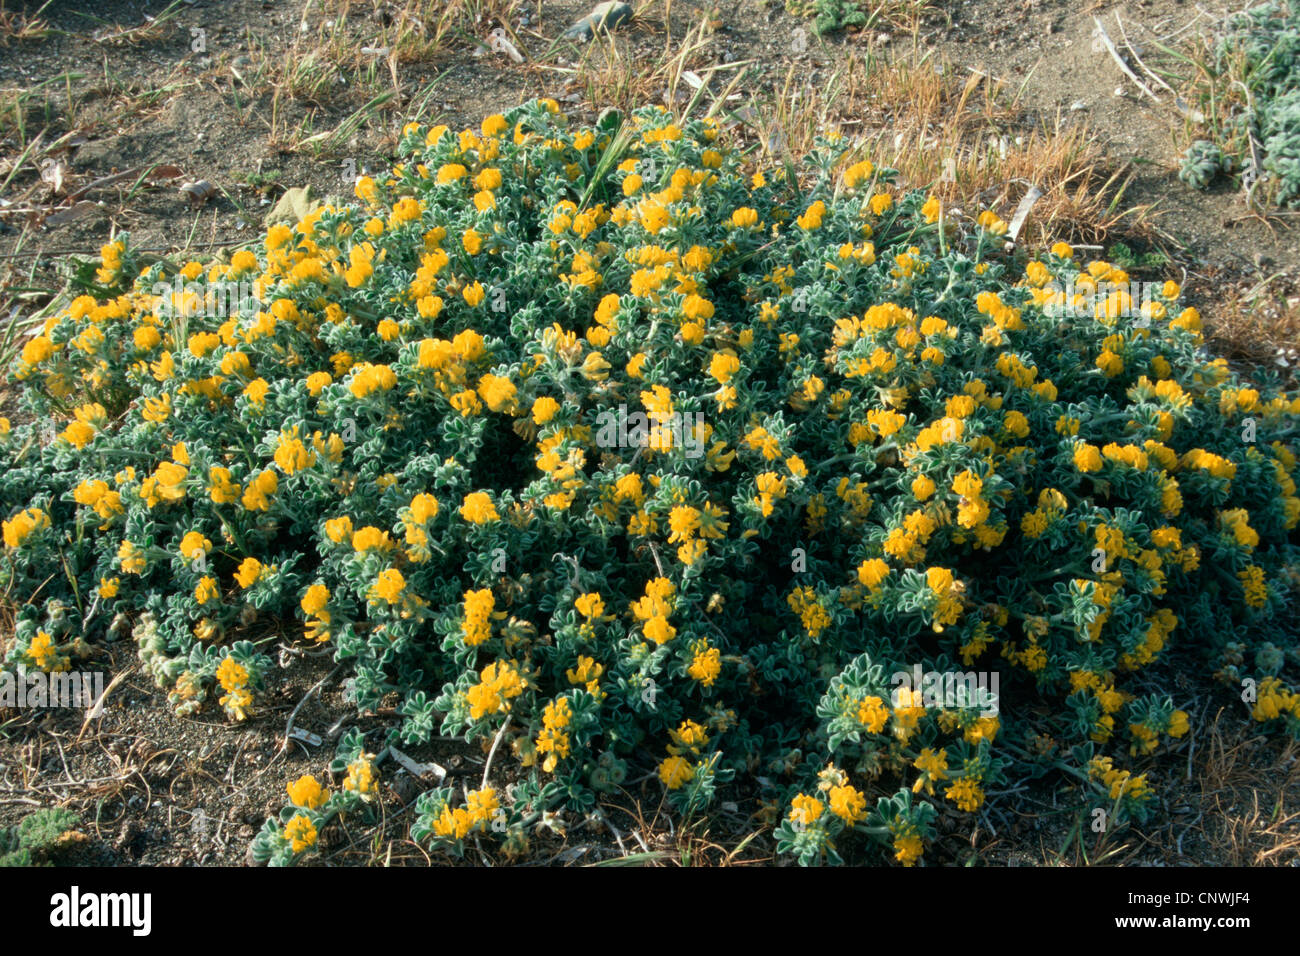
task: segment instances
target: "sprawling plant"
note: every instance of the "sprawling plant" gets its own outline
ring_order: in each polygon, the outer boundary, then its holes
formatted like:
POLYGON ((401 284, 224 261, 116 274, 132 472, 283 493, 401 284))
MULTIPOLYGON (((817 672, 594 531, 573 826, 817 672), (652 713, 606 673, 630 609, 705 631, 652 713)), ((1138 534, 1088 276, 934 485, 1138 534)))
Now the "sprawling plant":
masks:
POLYGON ((1078 260, 1064 243, 1019 266, 1004 254, 1005 223, 989 212, 963 227, 933 197, 894 188, 892 171, 849 160, 839 139, 825 137, 801 169, 746 172, 714 124, 650 108, 574 130, 551 101, 535 101, 460 133, 408 125, 391 175, 357 182, 358 205, 325 205, 215 264, 142 262, 124 238, 104 246, 98 294, 78 297, 26 345, 12 372, 30 420, 0 437, 4 590, 19 612, 9 663, 64 668, 107 628, 133 626, 142 660, 184 713, 219 704, 236 721, 257 713, 275 664, 260 648, 283 635, 332 647, 362 711, 395 699, 404 720, 387 740, 348 736, 333 769, 347 778, 335 792, 307 776, 289 786, 290 806, 259 835, 256 853, 281 864, 309 852, 332 815, 369 808, 382 751, 450 733, 495 744, 495 770, 513 786, 430 790, 417 802, 413 837, 449 852, 494 836, 514 851, 559 806, 583 812, 633 778, 654 775, 680 813, 699 811, 731 785, 759 789, 783 850, 808 863, 878 847, 907 865, 920 858, 938 805, 976 813, 990 784, 1055 774, 1116 822, 1148 812, 1153 787, 1130 763, 1187 732, 1188 717, 1149 672, 1176 646, 1252 701, 1258 720, 1300 731, 1295 628, 1284 610, 1297 581, 1296 423, 1300 400, 1267 381, 1249 387, 1201 353, 1200 319, 1171 281, 1137 296, 1119 268, 1078 260))
MULTIPOLYGON (((1230 104, 1213 140, 1195 140, 1185 153, 1179 176, 1195 188, 1205 189, 1219 173, 1233 174, 1247 170, 1253 178, 1267 181, 1265 191, 1279 206, 1300 206, 1300 6, 1293 0, 1260 4, 1228 18, 1207 67, 1208 88, 1230 104)), ((1212 113, 1220 106, 1213 94, 1201 100, 1212 113)))

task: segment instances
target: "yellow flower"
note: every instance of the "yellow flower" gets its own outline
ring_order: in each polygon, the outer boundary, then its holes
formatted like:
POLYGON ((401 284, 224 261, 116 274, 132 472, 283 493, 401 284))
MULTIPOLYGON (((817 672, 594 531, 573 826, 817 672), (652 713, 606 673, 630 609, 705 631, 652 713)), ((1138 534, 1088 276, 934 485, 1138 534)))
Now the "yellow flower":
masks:
POLYGON ((242 588, 247 589, 253 586, 259 579, 263 570, 263 566, 259 560, 253 557, 247 557, 241 563, 238 570, 234 576, 236 581, 242 588))
POLYGON ((692 293, 686 297, 682 307, 683 313, 687 319, 707 319, 713 317, 715 310, 712 303, 699 295, 692 293))
POLYGON ((572 718, 572 708, 567 698, 562 697, 547 703, 543 715, 543 729, 536 742, 536 751, 547 755, 541 768, 547 772, 553 772, 559 760, 566 758, 569 754, 569 735, 564 732, 572 718))
POLYGON ((934 493, 936 488, 935 481, 924 475, 920 475, 911 482, 911 490, 918 501, 924 501, 931 497, 934 493))
POLYGON ((584 593, 575 599, 575 608, 588 620, 600 618, 604 615, 605 607, 603 599, 598 593, 584 593))
POLYGON ((349 389, 356 398, 364 398, 378 391, 385 391, 393 389, 397 385, 396 375, 388 365, 373 365, 369 363, 363 363, 355 367, 354 373, 349 384, 349 389))
POLYGON ((318 397, 321 391, 332 382, 332 378, 330 374, 322 371, 310 374, 304 381, 309 393, 312 397, 318 397))
POLYGON ((489 589, 465 591, 464 600, 464 618, 463 631, 465 643, 471 647, 481 644, 491 637, 490 624, 494 609, 494 597, 489 589))
POLYGON ((323 615, 328 619, 328 612, 324 610, 331 596, 328 587, 319 583, 315 583, 308 588, 300 602, 300 606, 306 614, 314 616, 323 615))
POLYGON ((828 795, 830 811, 849 825, 853 825, 866 816, 866 797, 859 791, 851 785, 847 784, 830 788, 828 795))
MULTIPOLYGON (((394 545, 388 532, 372 526, 365 526, 351 535, 351 544, 355 552, 362 553, 370 550, 381 551, 390 550, 394 545)), ((348 522, 350 528, 350 520, 345 518, 339 520, 348 522)))
POLYGON ((41 509, 27 509, 20 512, 10 519, 3 522, 3 536, 6 547, 13 549, 21 546, 28 536, 34 531, 40 529, 46 529, 51 526, 49 517, 41 509))
POLYGON ((668 789, 673 790, 679 789, 693 778, 695 770, 688 760, 681 756, 674 755, 668 757, 660 764, 658 772, 661 780, 668 789))
POLYGON ((1258 684, 1256 704, 1252 711, 1252 718, 1259 722, 1275 719, 1284 715, 1288 711, 1300 717, 1300 696, 1290 691, 1278 678, 1270 676, 1265 678, 1258 684))
POLYGON ((409 506, 412 520, 418 524, 426 524, 436 518, 440 510, 437 499, 433 495, 426 493, 420 493, 413 498, 409 506))
POLYGON ((685 750, 698 754, 708 742, 708 735, 706 729, 698 723, 689 719, 684 721, 674 730, 670 731, 670 736, 674 744, 668 748, 670 753, 678 754, 685 750))
POLYGON ((1238 508, 1220 512, 1220 520, 1223 526, 1232 533, 1233 537, 1237 544, 1248 550, 1253 550, 1259 543, 1259 534, 1249 526, 1249 513, 1246 509, 1238 508))
POLYGON ((553 398, 544 396, 536 399, 531 406, 531 412, 534 422, 540 425, 548 423, 559 411, 562 405, 553 398))
POLYGON ((740 207, 733 211, 730 218, 730 224, 735 228, 751 228, 757 226, 758 222, 758 214, 755 209, 748 207, 740 207))
POLYGON ((1095 446, 1084 443, 1075 446, 1073 453, 1073 461, 1076 469, 1085 473, 1097 471, 1102 468, 1102 457, 1099 449, 1095 446))
POLYGON ((688 505, 677 505, 671 511, 669 517, 669 524, 671 533, 668 539, 670 543, 680 543, 688 541, 694 536, 700 526, 700 511, 688 505))
POLYGON ((95 436, 95 430, 93 426, 83 421, 74 421, 67 426, 61 437, 78 449, 83 448, 95 436))
POLYGON ((375 772, 372 760, 374 754, 365 754, 348 764, 348 772, 343 784, 344 790, 356 793, 367 799, 371 799, 376 787, 375 772))
POLYGON ((374 273, 373 261, 374 253, 374 248, 371 243, 367 242, 353 247, 349 250, 349 264, 343 275, 349 287, 356 288, 364 284, 374 273))
POLYGON ((846 188, 853 189, 863 182, 869 180, 874 174, 874 166, 870 160, 862 160, 848 167, 844 173, 844 184, 846 188))
POLYGON ((726 385, 740 368, 740 362, 737 356, 729 351, 714 353, 711 359, 708 371, 710 375, 720 383, 726 385))
POLYGON ((295 425, 290 431, 282 432, 276 446, 274 457, 276 463, 286 475, 292 475, 296 472, 312 466, 316 461, 316 454, 308 450, 298 436, 298 429, 295 425))
POLYGON ((822 815, 826 806, 819 800, 814 797, 800 793, 792 799, 789 819, 793 822, 806 827, 816 822, 822 815))
POLYGON ((823 201, 817 200, 809 206, 805 212, 796 218, 797 226, 806 231, 811 231, 820 227, 827 207, 823 201))
POLYGON ((1122 359, 1108 348, 1101 351, 1096 360, 1096 365, 1108 378, 1112 378, 1123 371, 1124 364, 1122 359))
POLYGON ((301 853, 315 845, 318 837, 317 830, 308 817, 297 813, 286 826, 283 833, 285 840, 289 842, 293 853, 301 853))
POLYGON ((459 511, 460 515, 463 519, 475 524, 483 524, 500 520, 500 517, 489 495, 484 492, 473 492, 466 496, 459 511))
POLYGON ((721 652, 716 648, 712 648, 702 644, 692 646, 693 654, 692 660, 687 670, 689 676, 706 687, 711 687, 721 673, 721 652))
POLYGON ((467 175, 468 171, 465 166, 459 164, 449 163, 440 167, 436 175, 436 181, 438 185, 445 185, 456 182, 467 175))
POLYGON ((959 809, 968 812, 974 812, 982 805, 984 798, 984 793, 977 781, 967 777, 962 777, 951 784, 945 791, 945 795, 957 805, 959 809))
POLYGON ((210 576, 203 576, 195 587, 194 594, 196 602, 200 605, 204 605, 213 600, 219 600, 220 596, 220 592, 217 580, 210 576))
POLYGON ((345 515, 341 517, 327 520, 324 527, 326 535, 334 544, 342 543, 346 539, 351 543, 353 528, 351 519, 345 515))
POLYGON ((492 663, 480 673, 480 683, 470 688, 467 694, 467 701, 470 706, 470 718, 475 721, 491 714, 510 710, 510 700, 522 694, 525 685, 517 670, 510 663, 499 661, 492 663))
POLYGON ((1251 608, 1262 608, 1267 605, 1269 593, 1262 568, 1255 565, 1249 565, 1243 570, 1238 572, 1237 576, 1242 584, 1245 603, 1251 608))
MULTIPOLYGON (((372 205, 377 204, 379 200, 377 187, 373 179, 367 175, 358 179, 353 190, 357 197, 372 205)), ((268 248, 271 248, 272 237, 268 232, 268 248)), ((278 244, 282 244, 283 240, 277 235, 278 244)))
POLYGON ((249 511, 267 511, 270 507, 270 496, 278 490, 278 477, 274 471, 267 469, 252 479, 246 487, 241 498, 241 502, 244 508, 249 511))
POLYGON ((931 748, 927 747, 922 749, 919 755, 912 765, 922 772, 913 786, 913 792, 918 792, 924 787, 928 793, 933 794, 933 784, 947 779, 948 767, 946 749, 941 749, 936 752, 931 748))
POLYGON ((655 615, 644 624, 643 629, 645 637, 657 645, 664 645, 676 635, 676 630, 662 615, 655 615))
POLYGON ((889 713, 882 699, 873 695, 861 700, 858 704, 856 712, 856 718, 870 733, 880 733, 883 729, 888 720, 889 713))
POLYGON ((213 502, 219 504, 230 504, 239 500, 243 491, 238 484, 232 481, 229 469, 217 466, 212 466, 209 471, 209 494, 213 502))
POLYGON ((486 405, 494 412, 514 412, 518 405, 516 398, 517 391, 515 386, 509 379, 485 373, 480 380, 478 386, 478 393, 486 405))
POLYGON ((923 843, 919 834, 914 832, 910 832, 897 835, 893 838, 894 857, 905 867, 909 867, 915 864, 916 860, 920 858, 923 852, 923 843))
POLYGON ((328 793, 312 775, 303 775, 286 787, 290 801, 295 806, 310 810, 315 810, 322 806, 328 798, 328 793))
POLYGON ((158 423, 165 421, 171 413, 170 395, 164 394, 158 398, 145 398, 143 405, 142 417, 147 421, 158 423))
POLYGON ((856 571, 859 582, 873 592, 878 589, 883 581, 890 574, 890 569, 884 561, 878 558, 872 558, 863 562, 856 571))
POLYGON ((977 223, 980 227, 993 234, 1000 236, 1006 233, 1009 227, 1002 219, 989 209, 980 213, 977 219, 977 223))
POLYGON ((232 657, 228 656, 223 659, 216 672, 217 679, 224 690, 231 691, 243 687, 247 683, 249 676, 247 669, 232 657))
POLYGON ((390 605, 398 604, 406 585, 404 578, 400 571, 391 568, 380 572, 375 583, 370 590, 370 595, 372 603, 382 600, 390 605))
POLYGON ((58 649, 49 633, 42 631, 33 638, 28 646, 27 653, 39 669, 46 672, 57 671, 66 669, 66 662, 60 663, 58 656, 58 649))
POLYGON ((566 670, 566 675, 571 684, 586 684, 589 691, 595 692, 598 680, 604 671, 604 667, 589 656, 579 656, 576 668, 566 670))
POLYGON ((603 381, 608 378, 608 370, 612 367, 598 351, 592 351, 586 357, 580 369, 581 375, 590 381, 603 381))

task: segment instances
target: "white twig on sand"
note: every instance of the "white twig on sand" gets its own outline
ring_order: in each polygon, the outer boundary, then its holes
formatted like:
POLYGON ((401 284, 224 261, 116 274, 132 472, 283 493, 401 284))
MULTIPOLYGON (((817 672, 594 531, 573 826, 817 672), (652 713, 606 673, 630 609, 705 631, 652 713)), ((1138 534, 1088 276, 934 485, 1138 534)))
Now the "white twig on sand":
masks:
POLYGON ((390 753, 394 760, 419 780, 426 773, 432 773, 436 779, 437 784, 441 784, 447 776, 447 770, 435 762, 423 763, 418 763, 410 757, 395 747, 390 747, 390 753))
POLYGON ((128 669, 120 672, 112 679, 108 685, 90 706, 84 719, 76 739, 79 743, 91 721, 102 716, 104 711, 104 704, 110 694, 132 671, 128 669))
POLYGON ((604 824, 610 831, 624 856, 628 855, 626 847, 619 832, 603 812, 603 810, 598 808, 594 813, 595 818, 604 824))
POLYGON ((339 664, 328 674, 310 688, 294 708, 290 714, 285 726, 284 737, 280 750, 282 752, 288 749, 292 740, 296 738, 292 736, 295 718, 307 702, 318 693, 325 684, 330 681, 343 669, 343 665, 339 664))
POLYGON ((509 717, 496 734, 486 759, 481 783, 480 790, 486 788, 493 759, 500 743, 511 724, 511 720, 509 717))
POLYGON ((654 542, 650 540, 649 544, 656 567, 658 573, 661 578, 665 576, 662 563, 656 546, 654 542))
POLYGON ((1144 63, 1128 38, 1118 11, 1114 14, 1126 47, 1136 63, 1143 71, 1147 75, 1163 88, 1174 95, 1174 107, 1186 118, 1197 125, 1205 123, 1205 116, 1203 112, 1188 105, 1184 99, 1167 83, 1144 63))
POLYGON ((1175 92, 1163 79, 1146 66, 1139 56, 1128 38, 1118 11, 1114 14, 1121 35, 1126 47, 1136 63, 1152 80, 1171 93, 1175 92))
POLYGON ((1032 184, 1018 205, 1007 231, 1008 241, 1013 247, 1033 207, 1043 194, 1042 189, 1032 184))
POLYGON ((1124 61, 1099 19, 1094 16, 1093 18, 1096 29, 1095 34, 1100 40, 1123 73, 1149 97, 1158 102, 1158 97, 1132 70, 1124 61))

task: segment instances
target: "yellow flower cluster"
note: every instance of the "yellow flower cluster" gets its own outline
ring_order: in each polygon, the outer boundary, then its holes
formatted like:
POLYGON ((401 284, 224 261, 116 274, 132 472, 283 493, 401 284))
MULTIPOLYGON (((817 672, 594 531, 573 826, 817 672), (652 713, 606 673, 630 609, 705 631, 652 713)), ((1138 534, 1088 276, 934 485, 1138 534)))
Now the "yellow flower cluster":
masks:
POLYGON ((1110 801, 1116 801, 1123 798, 1136 802, 1143 802, 1154 797, 1146 778, 1145 774, 1135 776, 1129 771, 1114 767, 1112 758, 1106 757, 1096 757, 1089 763, 1089 777, 1100 781, 1107 790, 1110 801))
POLYGON ((373 754, 363 754, 348 764, 346 776, 343 783, 343 789, 356 794, 367 800, 374 796, 377 786, 377 780, 373 754))
POLYGON ((218 701, 238 720, 245 720, 253 700, 251 691, 248 687, 249 675, 247 668, 228 656, 223 659, 216 672, 217 680, 226 693, 218 701))
POLYGON ((477 720, 490 715, 511 710, 510 701, 524 692, 526 684, 519 671, 509 662, 495 661, 482 670, 479 676, 479 682, 467 691, 470 719, 477 720))
POLYGON ((646 638, 657 645, 664 645, 676 635, 676 628, 667 621, 674 611, 676 587, 669 578, 659 577, 647 582, 643 597, 632 603, 631 610, 636 620, 643 622, 642 629, 646 638))
POLYGON ((34 531, 51 528, 50 520, 48 515, 39 508, 32 508, 21 511, 8 520, 2 521, 3 537, 6 547, 13 549, 21 546, 34 531))
POLYGON ((485 830, 499 810, 500 806, 494 789, 489 787, 467 793, 465 807, 453 809, 446 805, 433 827, 434 833, 438 836, 454 840, 462 840, 475 830, 485 830))
POLYGON ((319 835, 315 826, 308 817, 302 814, 295 814, 286 825, 282 835, 289 842, 293 853, 301 853, 315 846, 319 835))
POLYGON ((794 589, 787 598, 788 605, 800 618, 804 628, 810 637, 817 639, 831 623, 831 617, 821 602, 813 588, 805 586, 794 589))
POLYGON ((542 720, 543 728, 536 741, 536 752, 546 754, 542 767, 547 772, 553 772, 558 762, 569 756, 569 736, 566 732, 573 717, 572 708, 568 699, 562 697, 547 703, 542 720))
POLYGON ((1266 677, 1259 683, 1255 704, 1252 710, 1252 718, 1260 722, 1279 718, 1289 712, 1293 717, 1300 718, 1300 696, 1289 689, 1277 677, 1266 677))
POLYGON ((286 787, 292 805, 309 810, 315 810, 324 805, 329 795, 327 790, 311 775, 304 775, 286 787))

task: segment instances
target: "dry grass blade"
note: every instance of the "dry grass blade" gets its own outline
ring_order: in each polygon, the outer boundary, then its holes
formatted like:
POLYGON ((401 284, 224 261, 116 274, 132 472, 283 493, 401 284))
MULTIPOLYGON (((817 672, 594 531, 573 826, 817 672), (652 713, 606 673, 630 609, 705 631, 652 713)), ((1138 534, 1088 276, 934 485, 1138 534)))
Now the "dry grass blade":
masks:
POLYGON ((45 39, 54 32, 46 21, 40 16, 53 0, 48 1, 31 15, 14 11, 6 10, 0 4, 0 45, 8 45, 9 41, 15 40, 20 42, 45 39))

